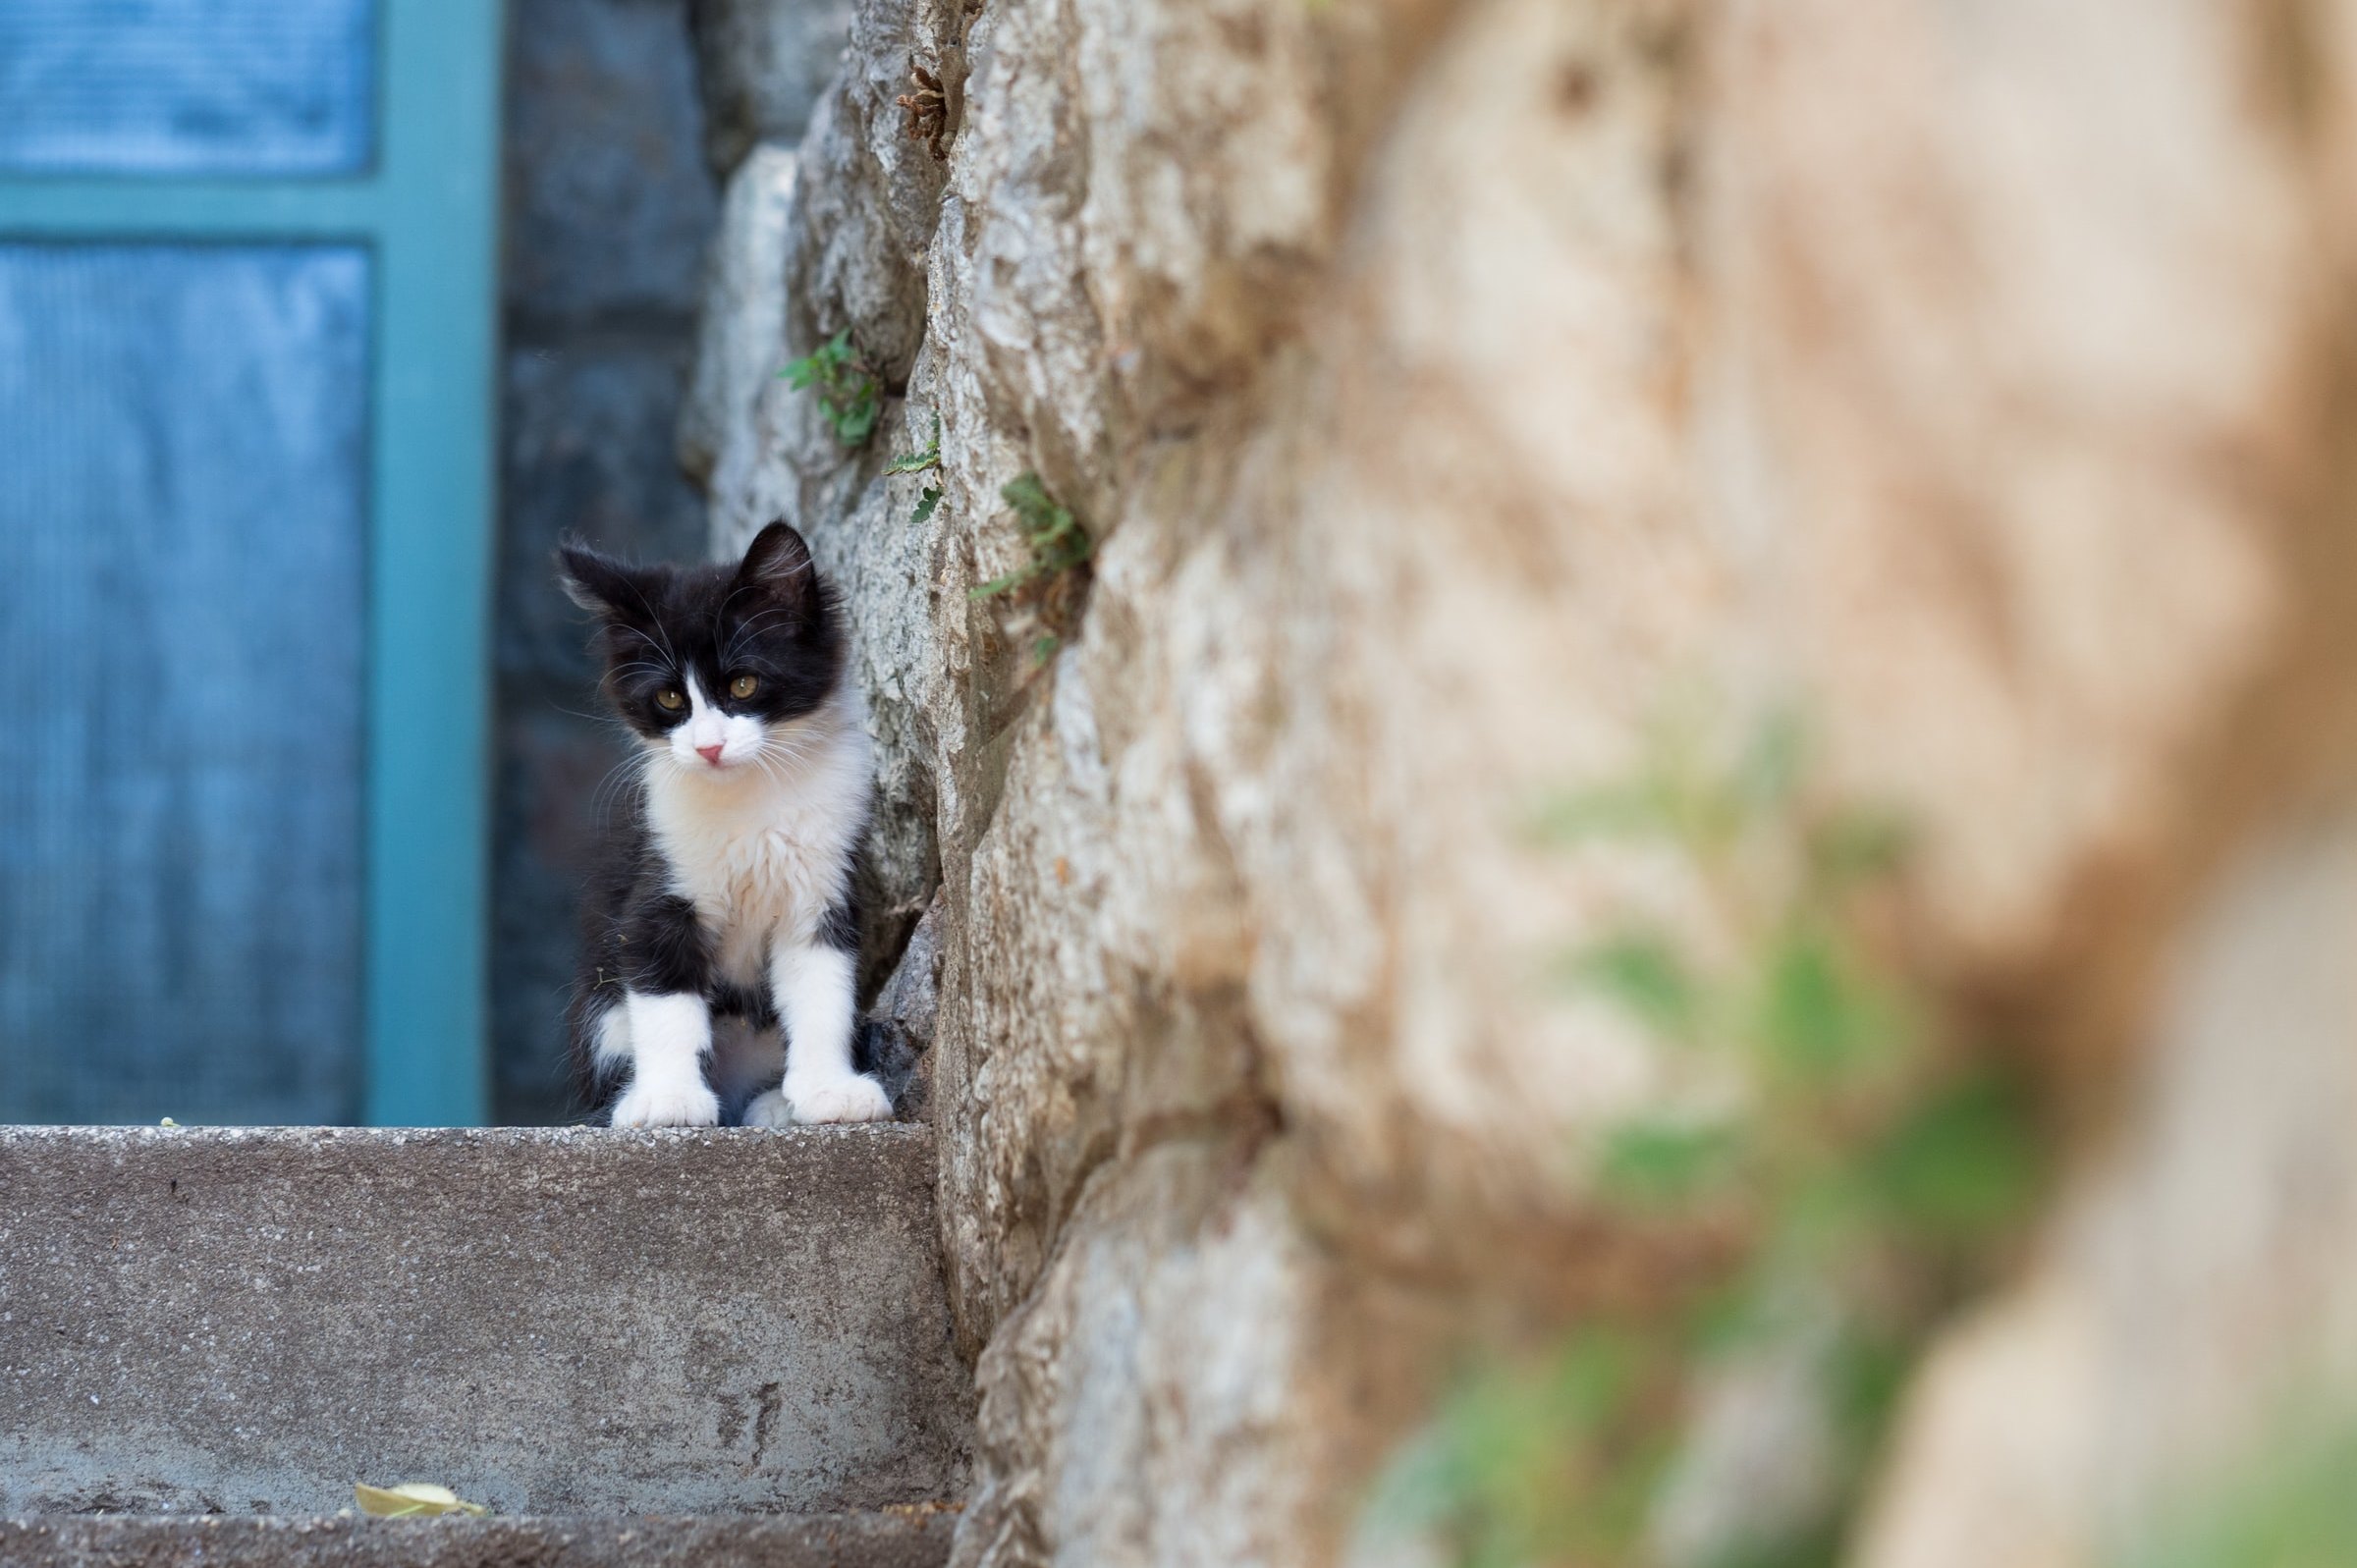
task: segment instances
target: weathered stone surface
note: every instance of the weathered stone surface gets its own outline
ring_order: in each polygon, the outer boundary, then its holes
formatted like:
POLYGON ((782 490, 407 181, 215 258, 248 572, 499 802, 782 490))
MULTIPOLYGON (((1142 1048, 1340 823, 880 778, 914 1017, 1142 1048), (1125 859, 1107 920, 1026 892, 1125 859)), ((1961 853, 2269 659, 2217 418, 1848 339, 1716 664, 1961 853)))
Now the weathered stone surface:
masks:
POLYGON ((712 481, 716 468, 726 463, 732 472, 756 459, 749 451, 759 396, 785 365, 785 239, 796 161, 791 149, 764 144, 752 149, 729 179, 718 231, 710 247, 692 380, 680 415, 678 444, 681 467, 700 481, 712 481))
POLYGON ((924 329, 924 260, 938 216, 944 170, 924 142, 909 137, 895 97, 912 90, 911 65, 924 65, 947 82, 958 77, 956 39, 962 21, 963 0, 863 0, 855 14, 845 68, 820 101, 802 145, 802 157, 838 176, 797 190, 795 220, 789 231, 789 343, 798 355, 846 327, 891 387, 904 383, 924 329))
POLYGON ((2111 1146, 2062 1206, 2038 1268, 1946 1348, 1923 1380, 1863 1562, 1898 1568, 1988 1562, 2098 1564, 2158 1544, 2146 1535, 2220 1472, 2303 1435, 2298 1423, 2357 1406, 2357 808, 2346 803, 2288 822, 2238 858, 2185 929, 2160 996, 2150 1065, 2111 1146))
POLYGON ((873 1507, 953 1498, 964 1484, 967 1398, 935 1278, 930 1134, 916 1127, 783 1132, 0 1129, 0 1379, 10 1415, 0 1430, 0 1513, 327 1512, 350 1504, 352 1483, 431 1479, 503 1513, 765 1512, 873 1507))
POLYGON ((716 217, 716 188, 699 152, 701 121, 693 57, 681 0, 521 0, 511 21, 506 149, 509 227, 503 288, 510 304, 542 319, 651 311, 685 317, 696 307, 702 250, 716 217))
MULTIPOLYGON (((781 384, 757 400, 742 464, 714 473, 714 547, 733 550, 771 510, 798 518, 849 596, 881 756, 880 880, 908 907, 938 894, 940 973, 933 1068, 952 1302, 982 1389, 981 1477, 960 1562, 1320 1562, 1341 1551, 1364 1479, 1429 1390, 1430 1354, 1491 1326, 1546 1321, 1615 1269, 1615 1238, 1567 1176, 1584 1140, 1657 1092, 1652 1051, 1617 1013, 1543 986, 1545 961, 1628 905, 1675 911, 1691 884, 1625 845, 1541 855, 1523 830, 1536 799, 1633 766, 1649 720, 1698 690, 1739 715, 1797 698, 1822 738, 1828 786, 1903 812, 1925 846, 1903 898, 1911 953, 1962 1017, 1996 1017, 2088 1126, 2115 1111, 2177 1003, 2156 983, 2238 853, 2356 755, 2357 580, 2349 524, 2345 91, 2277 34, 2293 22, 2214 0, 1949 8, 1922 0, 1760 5, 1067 0, 952 15, 936 0, 870 0, 803 150, 787 243, 787 351, 848 325, 902 400, 866 451, 847 454, 781 384), (1040 665, 1019 608, 969 591, 1025 559, 999 488, 1033 469, 1099 540, 1078 628, 1040 665), (912 52, 954 89, 947 182, 889 110, 912 52), (882 476, 940 421, 939 469, 882 476)), ((2015 1362, 2102 1384, 2050 1292, 2015 1362)), ((2253 1111, 2253 1148, 2306 1146, 2274 1102, 2253 1111)), ((2050 1392, 2061 1433, 2031 1452, 2075 1453, 2067 1393, 2050 1392)), ((2305 978, 2314 1019, 2344 1005, 2305 978)))
POLYGON ((854 8, 849 0, 688 0, 688 15, 693 34, 705 116, 705 150, 713 169, 726 177, 761 141, 794 145, 803 135, 817 101, 841 67, 854 8))
POLYGON ((247 1568, 666 1568, 722 1562, 748 1568, 932 1568, 946 1559, 956 1515, 941 1510, 795 1519, 637 1518, 585 1520, 532 1519, 372 1521, 228 1517, 0 1520, 0 1564, 8 1568, 164 1568, 192 1561, 233 1562, 247 1568))

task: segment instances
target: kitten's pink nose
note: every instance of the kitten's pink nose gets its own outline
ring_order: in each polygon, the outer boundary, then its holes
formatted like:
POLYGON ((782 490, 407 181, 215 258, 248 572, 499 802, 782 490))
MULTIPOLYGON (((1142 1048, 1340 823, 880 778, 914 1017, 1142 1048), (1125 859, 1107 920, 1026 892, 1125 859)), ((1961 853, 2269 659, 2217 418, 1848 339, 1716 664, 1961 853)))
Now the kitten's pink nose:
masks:
POLYGON ((716 744, 696 748, 698 755, 702 756, 708 763, 716 767, 720 765, 724 748, 723 744, 716 744))

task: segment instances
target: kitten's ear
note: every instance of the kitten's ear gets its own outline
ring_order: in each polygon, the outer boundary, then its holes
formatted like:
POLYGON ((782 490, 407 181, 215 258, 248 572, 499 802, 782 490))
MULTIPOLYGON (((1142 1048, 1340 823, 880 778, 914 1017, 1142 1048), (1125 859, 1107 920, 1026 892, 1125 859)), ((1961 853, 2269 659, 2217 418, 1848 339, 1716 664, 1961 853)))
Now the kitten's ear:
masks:
POLYGON ((642 619, 649 599, 637 573, 625 564, 573 538, 561 542, 558 552, 560 581, 569 597, 580 608, 593 614, 614 619, 642 619))
POLYGON ((816 575, 810 552, 802 537, 782 519, 765 526, 750 543, 736 577, 739 585, 758 588, 774 598, 793 600, 806 597, 816 575))

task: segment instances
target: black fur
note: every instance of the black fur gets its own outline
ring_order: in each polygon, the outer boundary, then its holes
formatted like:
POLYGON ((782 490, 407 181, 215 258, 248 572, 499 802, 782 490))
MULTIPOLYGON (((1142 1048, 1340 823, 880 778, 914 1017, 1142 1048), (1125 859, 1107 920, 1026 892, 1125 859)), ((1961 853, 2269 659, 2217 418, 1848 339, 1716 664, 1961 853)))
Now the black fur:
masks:
POLYGON ((845 660, 838 596, 821 580, 801 536, 784 522, 773 522, 756 537, 740 564, 633 567, 574 541, 559 548, 565 585, 575 601, 600 619, 592 649, 603 661, 602 690, 617 716, 644 738, 659 738, 687 717, 686 710, 666 711, 657 698, 691 672, 709 700, 724 710, 783 723, 812 713, 834 692, 845 660), (732 699, 727 683, 739 674, 754 675, 761 684, 749 699, 732 699))
POLYGON ((829 909, 819 932, 819 939, 828 946, 839 950, 856 954, 859 947, 859 925, 856 912, 848 899, 829 909))

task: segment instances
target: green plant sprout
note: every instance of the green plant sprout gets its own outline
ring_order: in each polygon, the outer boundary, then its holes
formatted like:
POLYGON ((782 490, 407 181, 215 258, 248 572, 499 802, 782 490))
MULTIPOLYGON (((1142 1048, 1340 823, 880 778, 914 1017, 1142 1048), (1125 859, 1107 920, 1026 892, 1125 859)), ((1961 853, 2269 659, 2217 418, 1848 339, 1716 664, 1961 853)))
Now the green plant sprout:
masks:
POLYGON ((796 391, 816 390, 819 413, 843 447, 857 448, 871 436, 881 414, 882 391, 880 380, 851 343, 850 328, 845 328, 811 353, 789 363, 779 374, 796 391))
POLYGON ((1891 815, 1831 803, 1807 786, 1807 744, 1799 723, 1785 716, 1759 725, 1739 745, 1716 750, 1692 730, 1662 726, 1630 777, 1558 797, 1540 816, 1539 838, 1557 848, 1601 839, 1653 841, 1687 863, 1703 892, 1714 941, 1630 919, 1560 957, 1558 983, 1623 1012, 1681 1068, 1728 1091, 1707 1097, 1719 1110, 1643 1117, 1610 1130, 1593 1154, 1593 1187, 1604 1209, 1676 1258, 1642 1308, 1599 1311, 1538 1361, 1500 1362, 1468 1378, 1386 1480, 1378 1519, 1425 1531, 1463 1568, 1653 1562, 1658 1511, 1711 1379, 1733 1365, 1797 1368, 1828 1461, 1800 1509, 1762 1510, 1745 1539, 1712 1545, 1717 1568, 1812 1568, 1838 1560, 1868 1469, 1913 1359, 1939 1320, 1992 1272, 2039 1186, 2026 1096, 1985 1057, 1940 1035, 1931 1002, 1887 954, 1876 918, 1906 856, 1907 835, 1891 815))
MULTIPOLYGON (((938 412, 935 416, 932 440, 922 450, 897 457, 883 470, 887 476, 935 470, 941 466, 941 451, 942 429, 938 412)), ((944 489, 938 484, 923 487, 910 518, 911 525, 922 525, 932 514, 943 497, 944 489)))
POLYGON ((2143 1541, 2109 1555, 2115 1568, 2348 1568, 2357 1558, 2357 1426, 2344 1411, 2298 1411, 2238 1463, 2190 1491, 2190 1501, 2172 1499, 2163 1518, 2149 1521, 2143 1541))
POLYGON ((1014 593, 1057 577, 1085 564, 1093 555, 1094 541, 1072 513, 1050 496, 1037 472, 1028 470, 1002 487, 1001 497, 1015 513, 1017 527, 1031 558, 1024 566, 968 590, 971 599, 982 600, 1014 593))
POLYGON ((940 467, 942 431, 940 417, 935 414, 932 440, 923 449, 895 458, 883 470, 886 476, 919 472, 940 467))
POLYGON ((1095 550, 1094 539, 1078 517, 1050 494, 1036 471, 1026 471, 1002 487, 1001 498, 1012 508, 1029 559, 1020 568, 969 589, 969 598, 977 602, 1004 598, 1016 608, 1003 618, 1003 627, 1010 635, 1028 638, 1032 676, 1045 669, 1076 626, 1084 603, 1088 574, 1085 568, 1095 550))

